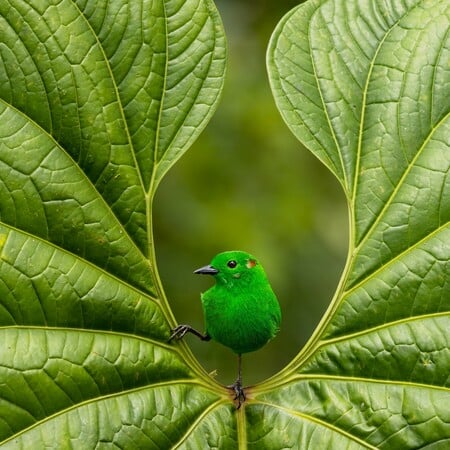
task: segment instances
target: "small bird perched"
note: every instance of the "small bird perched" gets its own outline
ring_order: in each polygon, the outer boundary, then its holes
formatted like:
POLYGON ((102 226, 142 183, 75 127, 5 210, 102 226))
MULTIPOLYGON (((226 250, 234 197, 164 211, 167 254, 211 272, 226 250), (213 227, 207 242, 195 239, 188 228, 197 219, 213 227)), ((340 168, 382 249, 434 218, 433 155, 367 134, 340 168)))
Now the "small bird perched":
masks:
POLYGON ((241 354, 257 350, 263 346, 276 335, 279 329, 281 320, 281 313, 278 301, 269 283, 264 270, 255 257, 243 251, 230 251, 217 254, 210 264, 195 271, 194 274, 205 274, 214 276, 216 284, 201 295, 205 324, 205 335, 188 325, 179 325, 173 329, 169 341, 176 339, 181 339, 189 332, 206 341, 212 339, 228 347, 238 355, 238 376, 236 382, 228 387, 234 391, 238 409, 245 398, 241 373, 241 354))

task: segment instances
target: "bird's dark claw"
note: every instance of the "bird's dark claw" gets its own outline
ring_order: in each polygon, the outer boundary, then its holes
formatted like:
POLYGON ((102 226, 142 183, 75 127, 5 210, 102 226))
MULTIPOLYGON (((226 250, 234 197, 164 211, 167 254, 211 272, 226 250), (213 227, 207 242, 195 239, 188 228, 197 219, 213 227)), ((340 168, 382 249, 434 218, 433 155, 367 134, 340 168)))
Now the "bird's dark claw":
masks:
POLYGON ((237 400, 237 404, 236 409, 239 409, 244 402, 245 402, 246 398, 243 386, 242 387, 242 383, 238 378, 235 383, 227 387, 230 389, 235 393, 235 398, 234 396, 233 400, 237 400))
POLYGON ((204 341, 208 341, 212 338, 207 334, 203 334, 199 332, 189 325, 179 325, 170 331, 172 331, 172 333, 170 337, 169 336, 168 342, 170 343, 173 339, 180 340, 189 332, 195 335, 199 338, 204 341))
POLYGON ((178 326, 172 329, 172 333, 167 342, 171 342, 173 339, 180 340, 190 331, 191 331, 191 327, 188 325, 178 325, 178 326))

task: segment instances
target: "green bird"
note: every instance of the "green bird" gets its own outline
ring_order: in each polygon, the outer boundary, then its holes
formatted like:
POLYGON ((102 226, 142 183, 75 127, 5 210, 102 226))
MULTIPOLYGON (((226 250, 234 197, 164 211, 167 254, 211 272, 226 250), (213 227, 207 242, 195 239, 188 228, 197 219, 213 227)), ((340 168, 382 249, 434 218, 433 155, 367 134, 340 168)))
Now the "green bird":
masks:
POLYGON ((237 409, 245 399, 245 395, 242 383, 241 364, 241 354, 252 352, 262 347, 276 335, 279 330, 281 319, 281 313, 278 301, 270 285, 264 270, 256 258, 244 251, 228 251, 219 254, 214 257, 210 264, 194 271, 195 274, 202 274, 211 275, 215 278, 216 284, 201 295, 206 330, 203 334, 188 325, 179 325, 173 329, 169 341, 173 339, 181 339, 189 332, 206 341, 213 339, 234 351, 238 356, 238 376, 236 382, 228 387, 236 393, 234 399, 238 401, 237 409))

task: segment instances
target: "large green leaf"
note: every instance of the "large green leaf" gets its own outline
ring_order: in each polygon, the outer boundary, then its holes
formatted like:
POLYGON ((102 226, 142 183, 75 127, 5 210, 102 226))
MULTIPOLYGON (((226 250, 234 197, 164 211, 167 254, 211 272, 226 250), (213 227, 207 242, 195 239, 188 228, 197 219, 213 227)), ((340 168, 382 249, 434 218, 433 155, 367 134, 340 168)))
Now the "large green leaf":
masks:
POLYGON ((450 119, 450 3, 445 0, 419 1, 336 1, 309 1, 287 14, 273 34, 268 54, 269 76, 277 105, 291 130, 338 178, 348 199, 350 228, 348 261, 336 294, 325 316, 307 346, 285 370, 269 383, 257 389, 260 404, 248 409, 249 420, 256 422, 255 413, 271 416, 270 426, 260 426, 254 438, 258 445, 269 446, 282 439, 285 447, 326 448, 447 448, 450 444, 449 383, 450 347, 450 119))
POLYGON ((151 209, 154 192, 163 175, 201 132, 215 109, 223 83, 226 44, 220 19, 211 0, 133 1, 33 1, 9 0, 0 3, 0 143, 0 440, 5 448, 81 447, 90 449, 107 442, 130 448, 164 448, 181 439, 208 407, 214 409, 208 421, 228 412, 210 406, 223 403, 224 391, 210 383, 185 346, 168 345, 167 340, 174 323, 156 273, 151 225, 151 209))
POLYGON ((348 198, 351 234, 348 260, 334 299, 312 338, 291 364, 273 378, 247 390, 248 401, 236 412, 229 392, 205 374, 184 343, 166 343, 174 322, 156 271, 151 222, 152 199, 162 177, 199 134, 214 111, 222 86, 225 62, 225 42, 218 14, 209 0, 97 1, 6 0, 0 3, 0 332, 0 448, 238 448, 387 448, 447 448, 450 444, 449 374, 450 246, 449 132, 450 90, 449 1, 310 1, 289 13, 276 28, 268 53, 269 75, 277 104, 292 132, 335 173, 348 198))

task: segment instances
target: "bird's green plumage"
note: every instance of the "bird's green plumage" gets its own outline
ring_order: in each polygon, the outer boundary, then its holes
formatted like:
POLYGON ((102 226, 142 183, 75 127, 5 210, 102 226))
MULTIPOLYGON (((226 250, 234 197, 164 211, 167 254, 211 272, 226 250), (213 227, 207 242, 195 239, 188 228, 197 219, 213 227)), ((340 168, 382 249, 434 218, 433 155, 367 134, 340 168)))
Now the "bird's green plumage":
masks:
POLYGON ((216 271, 213 275, 216 280, 216 284, 201 295, 205 320, 205 326, 207 334, 216 341, 232 349, 235 353, 240 354, 255 351, 264 345, 277 334, 281 320, 281 313, 278 301, 259 262, 250 254, 240 251, 229 251, 217 255, 203 272, 199 269, 198 273, 210 273, 216 271))

